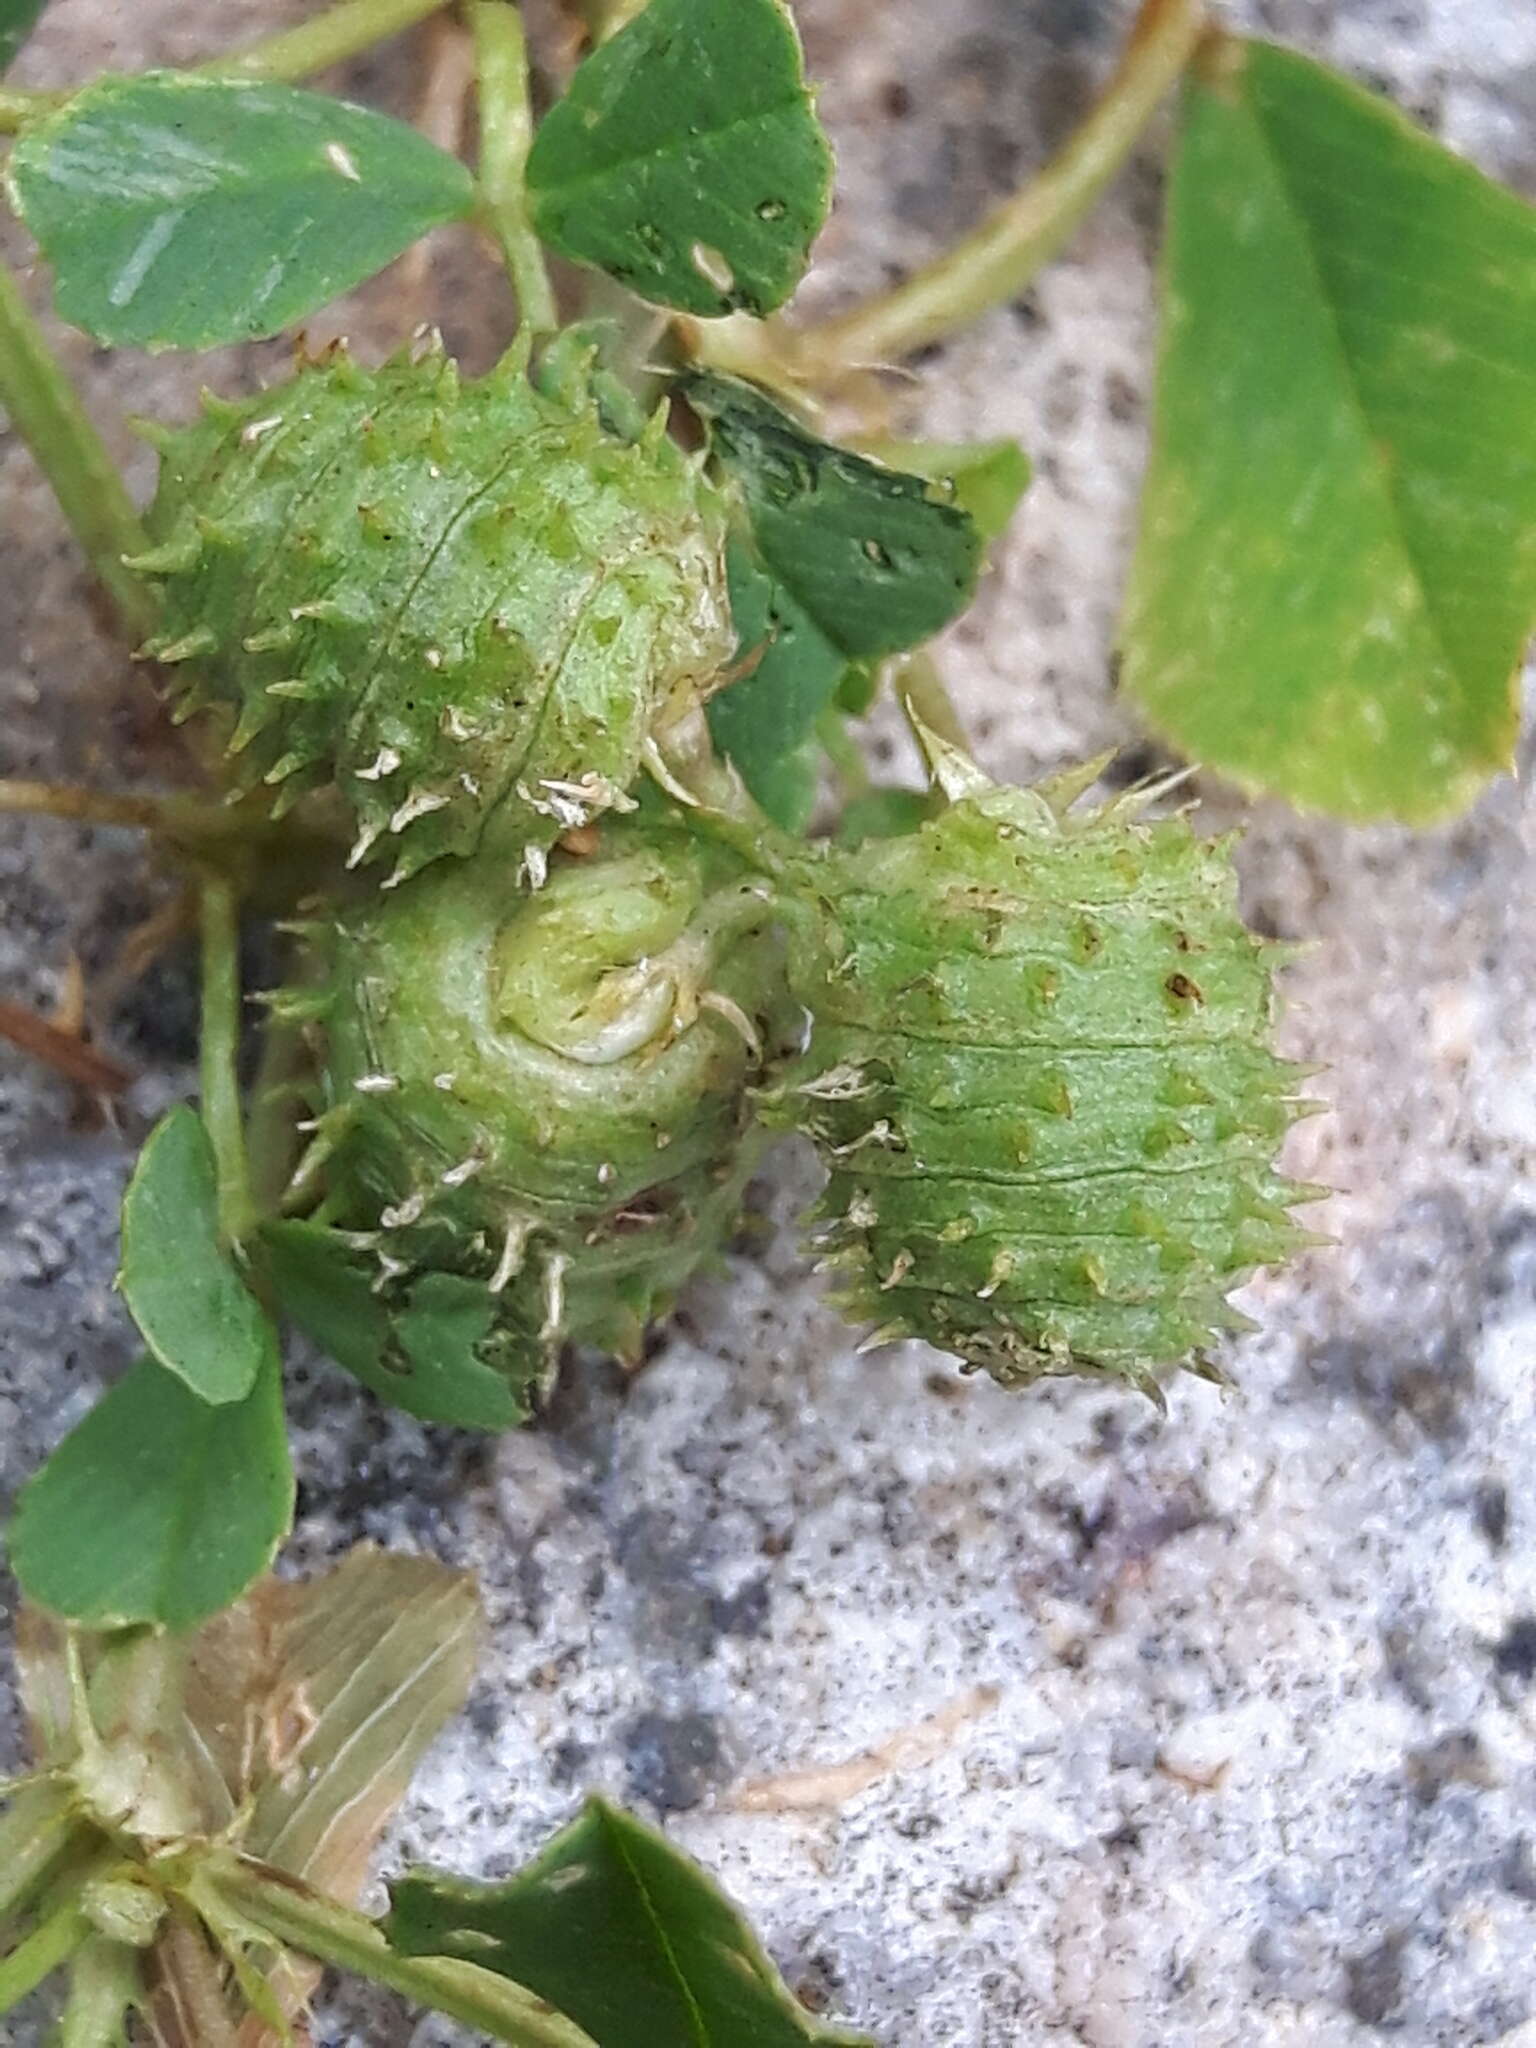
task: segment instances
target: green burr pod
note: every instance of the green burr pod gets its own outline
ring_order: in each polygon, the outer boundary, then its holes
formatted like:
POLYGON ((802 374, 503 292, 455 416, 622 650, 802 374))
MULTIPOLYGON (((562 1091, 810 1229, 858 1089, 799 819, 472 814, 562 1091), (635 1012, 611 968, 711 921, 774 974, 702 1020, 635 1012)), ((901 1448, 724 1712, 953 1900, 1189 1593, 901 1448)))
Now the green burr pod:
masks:
POLYGON ((556 853, 545 886, 530 893, 492 853, 441 865, 315 935, 325 979, 275 1000, 322 1032, 324 1099, 299 1185, 325 1183, 325 1213, 376 1253, 383 1287, 426 1270, 481 1278, 497 1297, 507 1367, 525 1378, 570 1338, 634 1357, 645 1327, 731 1227, 762 1141, 753 1092, 784 1058, 799 1014, 788 997, 773 903, 759 879, 667 820, 648 815, 608 822, 591 854, 556 853))
POLYGON ((816 1217, 826 1264, 842 1275, 845 1312, 880 1325, 872 1341, 919 1336, 1012 1387, 1058 1373, 1097 1373, 1156 1393, 1156 1369, 1178 1361, 1215 1377, 1208 1349, 1219 1331, 1243 1324, 1224 1298, 1242 1279, 1306 1242, 1287 1210, 1307 1193, 1278 1176, 1274 1156, 1294 1115, 1297 1072, 1271 1050, 1272 950, 1240 923, 1229 848, 1200 841, 1181 817, 1148 820, 1138 797, 1075 817, 1066 807, 1081 785, 1032 792, 997 787, 951 756, 940 777, 953 799, 939 817, 911 834, 805 860, 800 877, 806 905, 793 953, 795 990, 815 1018, 808 1048, 778 1094, 773 1117, 810 1135, 829 1173, 816 1217))
POLYGON ((161 587, 162 627, 144 650, 171 669, 179 714, 210 708, 221 714, 237 788, 269 788, 279 813, 311 790, 335 783, 356 821, 352 861, 390 858, 398 882, 444 853, 466 855, 491 833, 535 883, 559 834, 627 801, 649 738, 702 702, 732 651, 718 515, 693 461, 668 440, 659 414, 633 443, 608 432, 580 378, 555 397, 534 388, 516 360, 469 382, 436 345, 366 371, 339 351, 301 369, 289 383, 235 403, 210 398, 193 427, 148 430, 162 452, 159 488, 148 519, 156 546, 133 564, 161 587))

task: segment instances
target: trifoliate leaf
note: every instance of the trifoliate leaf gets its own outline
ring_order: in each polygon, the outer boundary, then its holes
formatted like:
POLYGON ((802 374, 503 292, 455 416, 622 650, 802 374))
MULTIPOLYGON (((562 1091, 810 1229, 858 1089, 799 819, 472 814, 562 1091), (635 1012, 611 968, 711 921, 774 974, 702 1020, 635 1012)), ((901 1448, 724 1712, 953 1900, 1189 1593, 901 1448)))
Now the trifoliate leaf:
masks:
POLYGON ((1125 684, 1160 734, 1244 784, 1352 818, 1431 819, 1453 811, 1510 759, 1517 724, 1513 680, 1536 608, 1536 210, 1438 146, 1389 105, 1304 58, 1269 45, 1223 42, 1189 89, 1169 198, 1162 336, 1153 452, 1122 633, 1125 684))
POLYGON ((856 2048, 862 2038, 820 2024, 796 2004, 745 1922, 707 1875, 655 1831, 595 1798, 523 1872, 501 1885, 479 1885, 436 1873, 413 1873, 392 1885, 387 1937, 400 1954, 457 1956, 532 1988, 584 2028, 601 2048, 833 2048, 856 2048))
POLYGON ((240 1401, 250 1390, 263 1366, 276 1364, 276 1337, 270 1321, 219 1240, 215 1157, 201 1118, 190 1107, 180 1104, 167 1113, 147 1139, 123 1198, 120 1286, 126 1303, 153 1356, 203 1401, 216 1404, 240 1401))
POLYGON ((151 1623, 179 1631, 193 1626, 232 1601, 268 1567, 291 1522, 293 1483, 276 1360, 266 1363, 245 1399, 211 1407, 150 1358, 133 1366, 62 1443, 22 1492, 9 1537, 10 1564, 28 1598, 68 1619, 99 1629, 151 1623))
POLYGON ((782 0, 652 0, 642 13, 587 58, 537 133, 526 167, 534 227, 553 249, 603 270, 644 298, 706 318, 742 309, 761 317, 782 303, 796 285, 828 210, 831 154, 815 117, 792 19, 782 0))
POLYGON ((433 226, 465 215, 474 202, 473 181, 464 166, 400 122, 328 96, 279 84, 154 72, 100 80, 24 131, 11 155, 7 177, 12 199, 54 268, 58 311, 100 342, 121 346, 202 348, 275 334, 377 271, 433 226))
POLYGON ((269 1275, 282 1308, 335 1360, 385 1402, 427 1421, 485 1430, 511 1429, 530 1414, 523 1392, 480 1358, 478 1350, 490 1331, 495 1303, 483 1284, 448 1274, 428 1274, 418 1281, 404 1306, 392 1313, 372 1290, 370 1273, 332 1232, 303 1221, 269 1223, 263 1234, 269 1275))

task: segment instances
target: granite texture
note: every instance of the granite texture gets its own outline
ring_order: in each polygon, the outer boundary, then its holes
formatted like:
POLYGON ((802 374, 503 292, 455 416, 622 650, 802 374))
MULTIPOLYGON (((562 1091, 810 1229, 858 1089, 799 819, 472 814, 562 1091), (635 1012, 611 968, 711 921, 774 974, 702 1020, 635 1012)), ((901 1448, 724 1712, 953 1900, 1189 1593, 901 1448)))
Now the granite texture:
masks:
MULTIPOLYGON (((494 1642, 470 1709, 425 1768, 390 1850, 492 1873, 513 1867, 592 1785, 634 1801, 725 1878, 806 2000, 864 2025, 885 2048, 1300 2048, 1536 2044, 1536 985, 1536 848, 1527 797, 1508 781, 1440 832, 1351 831, 1258 806, 1242 854, 1247 910, 1261 928, 1312 942, 1288 978, 1287 1050, 1325 1065, 1331 1112, 1297 1131, 1288 1164, 1339 1189, 1322 1219, 1340 1242, 1244 1297, 1263 1331, 1233 1350, 1237 1395, 1179 1385, 1164 1424, 1141 1402, 1075 1386, 1012 1398, 912 1346, 861 1358, 803 1270, 787 1226, 810 1185, 806 1161, 784 1154, 724 1274, 696 1287, 633 1382, 598 1361, 574 1364, 544 1425, 494 1446, 385 1417, 328 1367, 296 1373, 302 1488, 293 1563, 317 1563, 361 1535, 436 1552, 481 1573, 494 1642)), ((1022 777, 1136 737, 1106 660, 1143 448, 1161 138, 1155 135, 1068 253, 1027 296, 921 364, 908 415, 934 436, 1016 432, 1038 459, 1038 481, 972 616, 949 635, 944 663, 989 767, 1022 777)), ((827 306, 916 262, 1022 174, 1070 127, 1111 57, 1128 9, 1090 0, 804 0, 800 9, 843 181, 808 302, 827 306)), ((0 1493, 9 1493, 130 1351, 111 1288, 116 1193, 147 1118, 190 1079, 191 965, 177 950, 103 1018, 109 1045, 143 1071, 115 1130, 82 1128, 63 1090, 0 1050, 0 1493)), ((88 618, 80 566, 24 453, 0 441, 4 770, 123 782, 169 772, 138 682, 88 618)), ((1536 194, 1536 13, 1509 0, 1272 0, 1240 16, 1379 83, 1485 167, 1536 194)), ((35 823, 0 833, 0 987, 46 1007, 73 952, 101 990, 122 935, 166 890, 123 837, 35 823)), ((105 62, 176 56, 300 8, 146 0, 130 11, 57 0, 22 75, 51 83, 105 62)), ((467 238, 450 234, 347 311, 366 346, 441 308, 452 343, 480 360, 506 326, 502 288, 467 238)), ((100 357, 76 336, 65 350, 140 490, 150 466, 117 424, 123 410, 184 413, 196 385, 270 374, 281 348, 207 362, 100 357)), ((383 2048, 455 2038, 383 2000, 334 1993, 316 2038, 383 2048)), ((429 46, 419 38, 349 72, 347 89, 409 112, 429 46)), ((1201 785, 1211 827, 1244 815, 1226 792, 1201 785)), ((871 737, 885 760, 903 749, 884 718, 871 737)))

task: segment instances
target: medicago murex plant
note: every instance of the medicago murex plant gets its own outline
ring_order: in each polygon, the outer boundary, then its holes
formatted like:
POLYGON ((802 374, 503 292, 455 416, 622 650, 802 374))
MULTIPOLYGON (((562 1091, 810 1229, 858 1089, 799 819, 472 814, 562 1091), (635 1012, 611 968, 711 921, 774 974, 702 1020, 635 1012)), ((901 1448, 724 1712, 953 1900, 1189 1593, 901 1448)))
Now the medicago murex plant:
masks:
MULTIPOLYGON (((399 124, 288 83, 432 11, 422 0, 357 0, 201 72, 109 77, 66 97, 0 92, 11 200, 53 269, 57 310, 106 346, 203 348, 289 329, 443 221, 475 219, 505 254, 521 322, 493 371, 469 379, 428 331, 377 367, 330 348, 255 396, 210 397, 193 425, 146 424, 162 458, 154 503, 132 508, 12 280, 0 275, 0 402, 35 454, 195 753, 202 787, 155 798, 3 784, 6 806, 146 826, 189 874, 202 904, 202 1094, 151 1132, 124 1196, 121 1289, 146 1351, 24 1491, 8 1547, 30 1608, 21 1653, 39 1767, 6 1816, 0 2010, 67 1962, 66 2043, 119 2040, 127 2010, 163 2041, 291 2031, 313 1957, 363 1970, 506 2041, 829 2039, 793 2006, 726 1905, 655 1837, 597 1806, 509 1886, 407 1879, 382 1924, 347 1903, 422 1738, 458 1702, 474 1602, 427 1567, 362 1557, 302 1591, 264 1578, 293 1512, 277 1329, 295 1323, 378 1396, 428 1420, 499 1430, 529 1417, 573 1340, 637 1358, 645 1330, 724 1241, 771 1135, 802 1132, 827 1168, 816 1246, 873 1341, 920 1336, 1007 1385, 1081 1371, 1153 1393, 1169 1365, 1216 1375, 1230 1289, 1304 1240, 1276 1162, 1300 1079, 1270 1048, 1271 952, 1239 923, 1229 848, 1201 843, 1162 785, 1095 802, 1096 763, 1034 791, 998 787, 970 760, 924 644, 963 609, 1028 477, 1017 448, 822 439, 823 402, 867 406, 883 367, 1020 290, 1092 201, 1182 73, 1153 461, 1121 639, 1127 687, 1159 734, 1242 781, 1350 815, 1435 816, 1508 759, 1512 678, 1535 598, 1531 214, 1366 95, 1298 56, 1211 27, 1192 0, 1149 0, 1100 106, 1054 164, 959 246, 879 300, 810 329, 779 320, 827 209, 831 166, 781 0, 669 0, 592 10, 592 45, 535 127, 519 14, 504 0, 469 5, 481 114, 476 173, 399 124), (808 835, 824 768, 857 787, 847 723, 893 686, 927 758, 932 787, 847 804, 836 837, 808 835), (290 945, 249 1104, 238 1087, 240 915, 279 918, 290 945), (352 1649, 358 1683, 327 1700, 315 1646, 361 1598, 399 1626, 352 1649), (357 1743, 357 1698, 377 1683, 418 1710, 357 1743), (641 1927, 638 1948, 594 1971, 583 1928, 641 1927), (328 1819, 363 1804, 370 1823, 333 1855, 328 1819)), ((41 8, 0 12, 6 55, 41 8)))

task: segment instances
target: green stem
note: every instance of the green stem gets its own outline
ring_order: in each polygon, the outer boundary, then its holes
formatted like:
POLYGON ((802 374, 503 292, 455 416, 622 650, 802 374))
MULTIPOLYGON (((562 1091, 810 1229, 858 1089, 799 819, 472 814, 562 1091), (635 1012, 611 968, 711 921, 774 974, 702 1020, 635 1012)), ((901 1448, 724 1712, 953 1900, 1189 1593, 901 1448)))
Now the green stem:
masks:
POLYGON ((214 59, 197 68, 204 75, 291 82, 341 63, 423 20, 440 9, 445 0, 344 0, 293 29, 273 34, 227 56, 214 59))
POLYGON ((476 1966, 444 1958, 400 1956, 393 1951, 377 1925, 362 1914, 316 1892, 294 1878, 258 1863, 232 1859, 210 1862, 194 1878, 187 1897, 195 1908, 199 1889, 209 1887, 216 1902, 233 1909, 250 1928, 276 1942, 319 1961, 365 1977, 516 2048, 594 2048, 589 2036, 531 1991, 476 1966))
POLYGON ((203 878, 201 890, 202 982, 200 1065, 202 1112, 216 1158, 220 1229, 227 1242, 239 1243, 257 1221, 249 1180, 237 1074, 241 1007, 238 910, 234 890, 227 881, 210 875, 203 878))
POLYGON ((140 637, 153 625, 154 605, 146 585, 123 566, 123 556, 142 552, 149 544, 119 474, 9 270, 0 265, 0 404, 47 478, 74 533, 129 629, 140 637))
POLYGON ((27 1909, 51 1878, 70 1847, 77 1823, 64 1797, 55 1786, 46 1782, 22 1787, 10 1801, 10 1809, 0 1822, 0 1922, 27 1909))
POLYGON ((69 1959, 93 1930, 73 1893, 54 1909, 10 1954, 0 1961, 0 2015, 10 2011, 69 1959))
POLYGON ((542 249, 529 221, 524 172, 533 134, 527 53, 520 15, 510 0, 475 0, 468 10, 478 73, 480 144, 479 181, 484 222, 498 241, 516 292, 522 325, 535 332, 550 332, 558 325, 558 312, 542 249))
POLYGON ((57 2048, 125 2048, 127 2011, 143 2001, 143 1987, 138 1956, 131 1947, 103 1936, 93 1936, 82 1945, 71 1962, 69 1991, 58 2029, 57 2048))
POLYGON ((891 364, 1018 296, 1068 239, 1130 154, 1155 108, 1183 71, 1204 31, 1204 0, 1144 0, 1119 65, 1095 108, 1057 156, 1020 191, 1000 204, 972 233, 890 292, 806 331, 771 329, 697 337, 709 359, 782 388, 837 385, 859 370, 891 364))
MULTIPOLYGON (((193 67, 196 75, 258 80, 294 81, 348 59, 440 10, 445 0, 343 0, 341 4, 288 31, 263 38, 245 48, 193 67)), ((12 133, 69 101, 70 92, 0 88, 0 133, 12 133)))
POLYGON ((299 1026, 274 1016, 264 1026, 258 1070, 251 1091, 246 1133, 251 1192, 258 1216, 277 1214, 297 1160, 299 1103, 306 1100, 305 1078, 313 1066, 299 1026))

